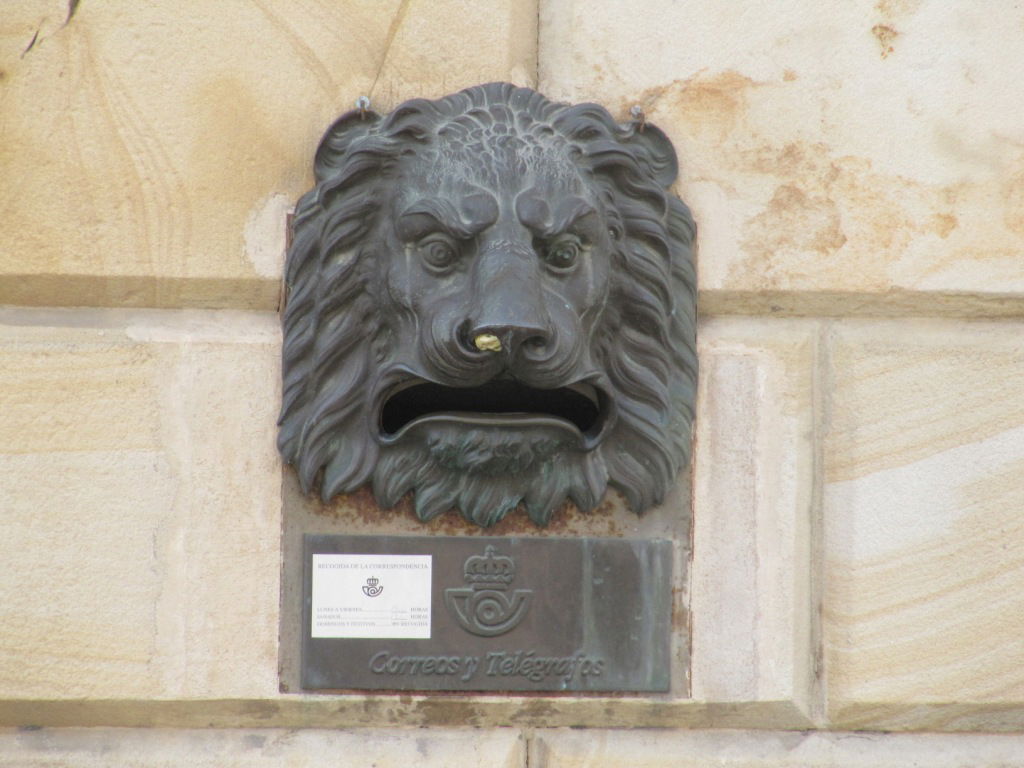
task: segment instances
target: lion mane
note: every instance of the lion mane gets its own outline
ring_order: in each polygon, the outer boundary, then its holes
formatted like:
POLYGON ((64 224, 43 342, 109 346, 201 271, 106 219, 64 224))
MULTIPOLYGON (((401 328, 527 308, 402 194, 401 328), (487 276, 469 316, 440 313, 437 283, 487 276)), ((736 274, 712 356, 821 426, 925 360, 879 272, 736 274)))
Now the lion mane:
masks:
MULTIPOLYGON (((588 342, 594 358, 607 374, 616 408, 614 427, 588 461, 586 488, 572 487, 549 508, 527 510, 542 525, 567 494, 582 510, 598 504, 608 484, 619 490, 637 514, 662 501, 680 468, 689 462, 697 370, 695 343, 695 225, 687 206, 668 190, 678 174, 675 153, 662 131, 647 123, 618 124, 602 106, 589 103, 570 105, 555 102, 530 89, 493 82, 435 100, 418 99, 405 102, 387 116, 357 111, 345 114, 328 129, 315 155, 315 186, 297 204, 285 273, 286 303, 283 315, 283 398, 278 445, 285 462, 294 465, 304 493, 318 488, 324 501, 372 481, 385 448, 376 441, 369 391, 374 374, 388 364, 394 331, 380 311, 379 222, 391 187, 378 181, 405 158, 427 150, 444 127, 456 124, 465 129, 505 122, 508 131, 558 137, 603 206, 608 228, 615 233, 609 293, 600 321, 588 342)), ((498 509, 461 511, 483 525, 495 522, 526 495, 514 489, 514 478, 498 509)), ((391 506, 396 499, 374 482, 375 493, 391 506)))

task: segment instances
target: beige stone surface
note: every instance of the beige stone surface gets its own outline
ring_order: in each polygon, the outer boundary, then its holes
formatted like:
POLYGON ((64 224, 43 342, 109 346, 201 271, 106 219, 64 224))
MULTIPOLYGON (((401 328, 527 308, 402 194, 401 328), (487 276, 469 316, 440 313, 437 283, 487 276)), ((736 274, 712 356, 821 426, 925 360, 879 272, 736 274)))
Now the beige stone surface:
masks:
POLYGON ((695 452, 693 557, 691 581, 692 694, 696 700, 718 702, 790 701, 806 712, 811 708, 815 633, 811 573, 814 443, 816 324, 810 321, 721 319, 703 322, 699 337, 701 369, 695 452))
POLYGON ((0 304, 276 308, 288 208, 311 184, 312 153, 327 124, 365 93, 383 111, 412 96, 437 96, 479 82, 498 79, 533 84, 537 12, 533 2, 444 0, 427 3, 398 0, 210 2, 67 2, 17 0, 5 3, 0 23, 0 304))
POLYGON ((278 594, 279 470, 274 441, 279 345, 276 317, 267 313, 0 310, 0 493, 4 535, 0 540, 0 559, 4 564, 2 621, 0 625, 0 699, 30 699, 265 696, 276 691, 276 635, 278 594))
MULTIPOLYGON (((807 575, 809 446, 814 322, 722 318, 702 323, 700 353, 704 367, 695 476, 698 509, 693 562, 687 565, 687 477, 661 510, 638 520, 611 502, 586 526, 578 519, 555 526, 555 535, 669 536, 678 542, 680 575, 694 568, 694 590, 678 592, 673 694, 650 697, 557 697, 337 696, 282 694, 277 691, 281 470, 274 447, 280 333, 273 314, 198 311, 58 310, 8 309, 0 312, 0 405, 6 417, 0 432, 0 484, 13 504, 3 510, 11 522, 0 553, 11 566, 0 639, 0 722, 9 725, 309 726, 363 725, 515 725, 807 727, 810 623, 807 575), (686 639, 692 634, 695 652, 691 699, 686 639), (691 628, 686 605, 700 614, 691 628)), ((510 522, 509 535, 537 535, 510 522)))
POLYGON ((193 768, 307 768, 343 766, 347 768, 450 768, 454 766, 469 768, 525 768, 525 744, 519 733, 511 730, 435 729, 428 731, 407 729, 319 730, 290 731, 270 729, 234 730, 71 729, 24 731, 0 731, 0 766, 7 768, 162 768, 177 766, 193 768))
POLYGON ((962 735, 745 731, 592 731, 540 731, 531 745, 530 768, 704 768, 874 768, 1016 768, 1024 765, 1024 736, 983 734, 962 735))
MULTIPOLYGON (((951 3, 940 0, 882 0, 876 3, 723 3, 712 0, 644 2, 643 8, 613 0, 551 0, 542 4, 539 55, 539 86, 555 98, 600 100, 624 120, 635 103, 674 140, 681 159, 681 193, 692 206, 700 229, 700 282, 706 311, 734 311, 748 302, 760 312, 775 306, 802 312, 799 295, 831 297, 826 313, 859 312, 868 301, 882 312, 907 306, 906 293, 926 293, 971 313, 984 296, 991 311, 1005 311, 1002 300, 1015 295, 1014 314, 1024 313, 1024 121, 1024 97, 1018 83, 1024 6, 951 3)), ((928 301, 909 303, 927 312, 928 301)))
POLYGON ((948 321, 848 321, 835 324, 829 343, 830 408, 825 460, 826 601, 827 677, 831 718, 837 724, 860 727, 1007 728, 1024 726, 1024 464, 1024 326, 1020 323, 960 323, 948 321))

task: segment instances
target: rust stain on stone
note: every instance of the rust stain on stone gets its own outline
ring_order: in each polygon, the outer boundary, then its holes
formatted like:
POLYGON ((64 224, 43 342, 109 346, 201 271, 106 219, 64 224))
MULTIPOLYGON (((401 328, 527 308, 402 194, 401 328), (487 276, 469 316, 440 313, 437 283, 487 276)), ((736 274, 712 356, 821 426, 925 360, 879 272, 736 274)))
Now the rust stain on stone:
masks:
POLYGON ((748 180, 748 192, 736 192, 762 201, 762 208, 742 224, 740 243, 743 255, 729 266, 730 280, 768 290, 793 285, 794 281, 849 280, 854 273, 862 290, 884 290, 891 287, 891 270, 912 249, 914 239, 924 233, 957 242, 964 225, 964 203, 950 187, 935 188, 908 179, 876 172, 870 160, 850 155, 836 156, 826 143, 790 142, 780 147, 762 143, 730 141, 723 156, 729 158, 730 172, 748 180))
POLYGON ((679 90, 675 94, 675 112, 682 120, 698 124, 708 130, 731 131, 736 127, 746 107, 745 91, 759 84, 736 71, 728 70, 708 78, 696 77, 683 81, 679 90))
POLYGON ((748 222, 745 231, 746 236, 745 245, 748 251, 759 255, 767 265, 779 251, 812 251, 822 255, 831 255, 845 244, 847 239, 842 229, 840 216, 834 201, 819 190, 811 190, 793 183, 785 183, 778 186, 764 210, 748 222))
POLYGON ((883 16, 890 20, 902 18, 912 15, 918 11, 921 5, 923 0, 880 0, 875 4, 875 9, 883 16))
POLYGON ((590 512, 583 513, 570 501, 566 501, 555 511, 549 525, 541 527, 529 519, 522 505, 491 527, 483 528, 465 519, 454 508, 425 523, 416 519, 412 493, 406 494, 392 509, 384 509, 378 505, 370 487, 365 486, 353 492, 339 495, 326 505, 314 497, 306 497, 309 508, 316 514, 356 527, 367 532, 385 529, 437 535, 470 536, 525 536, 596 535, 621 536, 623 532, 615 513, 622 506, 616 493, 609 491, 599 506, 590 512))
MULTIPOLYGON (((366 524, 373 524, 392 517, 403 517, 412 513, 411 499, 407 496, 402 498, 392 510, 383 510, 377 503, 371 490, 367 485, 337 499, 342 502, 342 509, 366 524)), ((340 506, 335 503, 330 506, 334 507, 340 506)))
POLYGON ((635 105, 638 105, 646 112, 650 111, 655 105, 666 91, 673 87, 677 81, 671 84, 652 87, 644 90, 636 98, 632 98, 620 104, 620 111, 624 114, 628 114, 630 109, 635 105))
POLYGON ((952 231, 958 226, 958 221, 955 215, 944 213, 932 215, 931 222, 932 226, 936 234, 943 239, 947 238, 952 231))
POLYGON ((544 724, 559 713, 560 707, 553 701, 538 698, 524 701, 519 714, 540 724, 544 724))
POLYGON ((881 51, 881 58, 886 58, 894 52, 893 41, 898 37, 899 33, 897 30, 890 26, 882 24, 876 24, 871 30, 872 34, 877 38, 881 51))
POLYGON ((817 156, 826 154, 827 149, 822 145, 806 145, 790 142, 781 147, 763 145, 749 149, 739 150, 738 156, 742 170, 789 178, 797 177, 806 178, 810 176, 816 178, 820 177, 822 173, 817 156))
POLYGON ((1004 222, 1008 229, 1019 234, 1024 234, 1024 170, 1010 178, 1003 189, 1003 197, 1006 203, 1004 222))
POLYGON ((649 117, 657 109, 671 116, 671 122, 680 122, 688 126, 686 131, 720 135, 731 130, 736 126, 746 107, 745 93, 748 89, 763 85, 731 69, 709 76, 701 72, 689 78, 676 80, 668 84, 650 88, 623 102, 621 109, 626 114, 630 107, 638 103, 649 117))
POLYGON ((474 726, 480 723, 480 713, 474 703, 466 701, 460 701, 451 696, 443 698, 427 698, 416 703, 415 707, 416 713, 422 716, 424 724, 443 726, 474 726))
POLYGON ((672 624, 673 629, 677 632, 688 636, 690 627, 689 616, 689 611, 684 604, 684 590, 678 586, 673 586, 671 590, 672 595, 671 602, 673 607, 672 624))

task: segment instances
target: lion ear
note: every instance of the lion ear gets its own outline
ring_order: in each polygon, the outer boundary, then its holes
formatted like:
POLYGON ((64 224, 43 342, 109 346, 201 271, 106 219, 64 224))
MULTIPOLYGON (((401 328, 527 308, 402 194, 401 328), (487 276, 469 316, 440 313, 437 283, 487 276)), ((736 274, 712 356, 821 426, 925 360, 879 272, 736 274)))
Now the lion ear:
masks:
POLYGON ((314 170, 317 182, 323 181, 338 171, 349 148, 354 141, 368 133, 379 124, 381 117, 378 113, 367 110, 353 110, 344 114, 335 121, 325 133, 321 140, 315 155, 314 170))
POLYGON ((629 142, 633 146, 640 148, 643 152, 638 152, 638 157, 647 167, 652 176, 665 188, 671 186, 677 178, 678 170, 678 164, 676 152, 670 140, 662 130, 651 124, 646 124, 641 127, 636 127, 629 142))

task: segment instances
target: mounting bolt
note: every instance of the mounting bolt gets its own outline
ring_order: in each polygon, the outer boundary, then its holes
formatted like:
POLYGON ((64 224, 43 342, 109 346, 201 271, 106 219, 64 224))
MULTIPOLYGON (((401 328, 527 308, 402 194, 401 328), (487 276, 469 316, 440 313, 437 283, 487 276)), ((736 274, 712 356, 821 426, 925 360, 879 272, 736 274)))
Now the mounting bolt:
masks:
POLYGON ((646 123, 646 116, 645 111, 640 104, 635 104, 630 109, 630 115, 637 124, 640 131, 642 132, 646 123))

